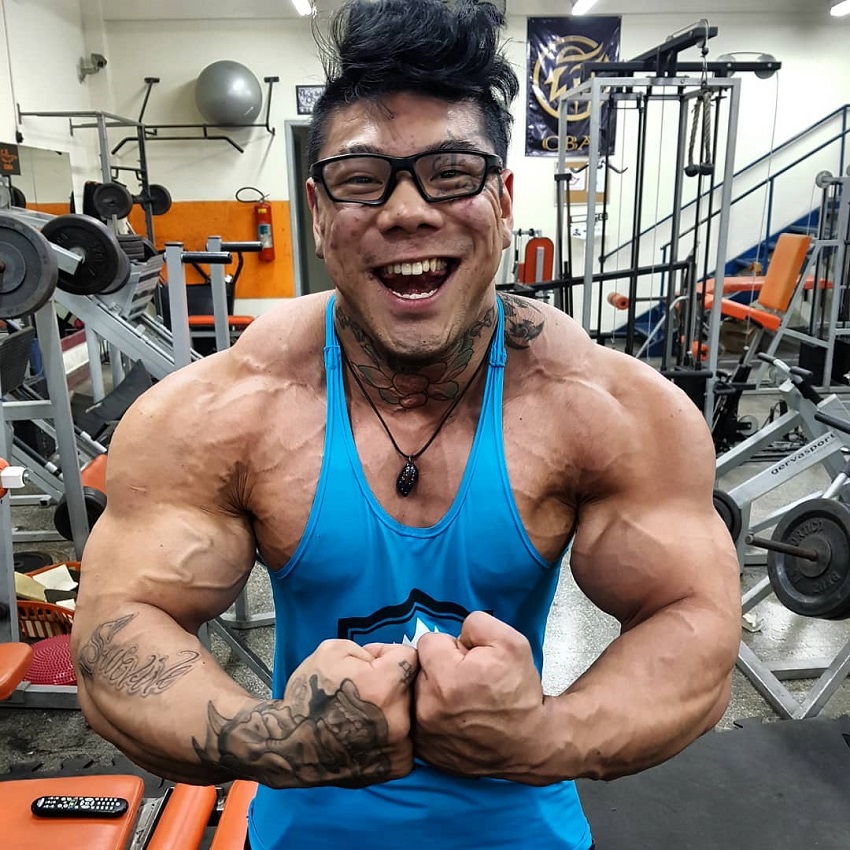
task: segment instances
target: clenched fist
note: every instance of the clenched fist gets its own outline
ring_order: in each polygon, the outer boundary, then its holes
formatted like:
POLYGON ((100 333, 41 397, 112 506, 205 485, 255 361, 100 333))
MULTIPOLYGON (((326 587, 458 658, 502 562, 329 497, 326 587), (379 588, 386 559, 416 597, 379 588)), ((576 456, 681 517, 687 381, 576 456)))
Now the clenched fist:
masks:
POLYGON ((413 766, 413 750, 410 734, 412 684, 418 668, 417 653, 413 648, 397 645, 375 644, 363 647, 346 640, 326 640, 302 663, 289 678, 283 700, 297 724, 286 743, 296 751, 291 762, 302 782, 309 785, 328 784, 361 786, 401 777, 410 772, 413 766))
POLYGON ((456 774, 495 777, 536 785, 558 781, 561 777, 546 774, 544 763, 551 750, 551 738, 547 738, 547 713, 540 680, 527 639, 511 627, 483 612, 474 612, 465 619, 459 639, 439 633, 424 634, 418 643, 420 671, 415 684, 415 724, 413 735, 416 756, 434 766, 456 774))

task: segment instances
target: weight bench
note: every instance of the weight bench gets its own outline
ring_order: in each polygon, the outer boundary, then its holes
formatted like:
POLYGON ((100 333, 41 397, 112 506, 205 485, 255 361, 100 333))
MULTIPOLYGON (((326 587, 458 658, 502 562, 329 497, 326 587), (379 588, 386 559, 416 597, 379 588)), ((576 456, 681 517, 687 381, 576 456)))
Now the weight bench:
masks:
MULTIPOLYGON (((130 774, 23 779, 0 782, 0 833, 3 837, 3 846, 22 848, 60 847, 64 850, 126 850, 132 838, 136 847, 146 846, 148 850, 198 850, 217 809, 222 792, 217 786, 198 786, 179 783, 168 789, 164 798, 144 800, 144 782, 141 777, 130 774), (118 818, 41 818, 31 814, 31 803, 40 796, 121 796, 128 801, 128 810, 118 818), (142 840, 150 833, 147 845, 142 840)), ((247 829, 247 811, 257 789, 257 782, 236 780, 227 792, 209 850, 243 850, 247 829)), ((25 676, 32 654, 31 646, 21 643, 0 643, 0 700, 7 698, 25 676)))
MULTIPOLYGON (((776 333, 799 285, 801 272, 811 243, 810 237, 805 235, 783 233, 779 237, 766 274, 758 291, 758 298, 750 306, 726 297, 721 298, 721 314, 725 317, 733 317, 753 323, 760 330, 751 346, 751 351, 758 351, 759 336, 766 330, 776 333)), ((713 286, 705 295, 703 303, 706 311, 711 311, 715 296, 713 286)), ((727 287, 724 280, 724 296, 727 287)), ((747 284, 755 280, 747 279, 747 284)))

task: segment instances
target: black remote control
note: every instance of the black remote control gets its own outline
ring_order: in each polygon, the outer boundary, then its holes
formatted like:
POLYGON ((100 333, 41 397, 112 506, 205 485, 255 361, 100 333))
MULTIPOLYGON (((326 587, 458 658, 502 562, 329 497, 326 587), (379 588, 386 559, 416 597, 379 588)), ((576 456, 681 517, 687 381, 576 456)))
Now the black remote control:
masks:
POLYGON ((31 811, 36 817, 55 818, 118 818, 128 810, 128 802, 125 798, 97 796, 43 796, 34 800, 31 805, 31 811))

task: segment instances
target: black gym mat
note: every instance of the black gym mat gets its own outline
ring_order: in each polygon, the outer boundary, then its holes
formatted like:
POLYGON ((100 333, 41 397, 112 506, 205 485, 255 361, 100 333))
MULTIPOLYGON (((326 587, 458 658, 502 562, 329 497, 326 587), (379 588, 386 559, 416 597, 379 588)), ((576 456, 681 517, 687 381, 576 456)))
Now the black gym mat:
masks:
POLYGON ((597 850, 836 850, 850 849, 850 717, 833 720, 820 718, 763 723, 744 720, 737 729, 708 733, 667 763, 637 775, 608 782, 578 781, 579 792, 591 826, 597 850))

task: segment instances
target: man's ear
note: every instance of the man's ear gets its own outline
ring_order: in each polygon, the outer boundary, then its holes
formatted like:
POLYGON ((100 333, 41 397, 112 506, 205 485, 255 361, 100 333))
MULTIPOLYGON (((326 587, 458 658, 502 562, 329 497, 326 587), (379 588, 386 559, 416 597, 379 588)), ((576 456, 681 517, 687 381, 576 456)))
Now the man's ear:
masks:
POLYGON ((318 190, 314 180, 310 177, 305 183, 308 202, 312 213, 312 228, 315 244, 315 249, 317 257, 324 260, 323 235, 321 220, 322 213, 319 209, 318 198, 318 190))
POLYGON ((500 176, 502 188, 499 197, 500 202, 501 218, 503 230, 503 248, 507 248, 511 245, 513 237, 513 189, 514 175, 512 171, 505 169, 500 176))

